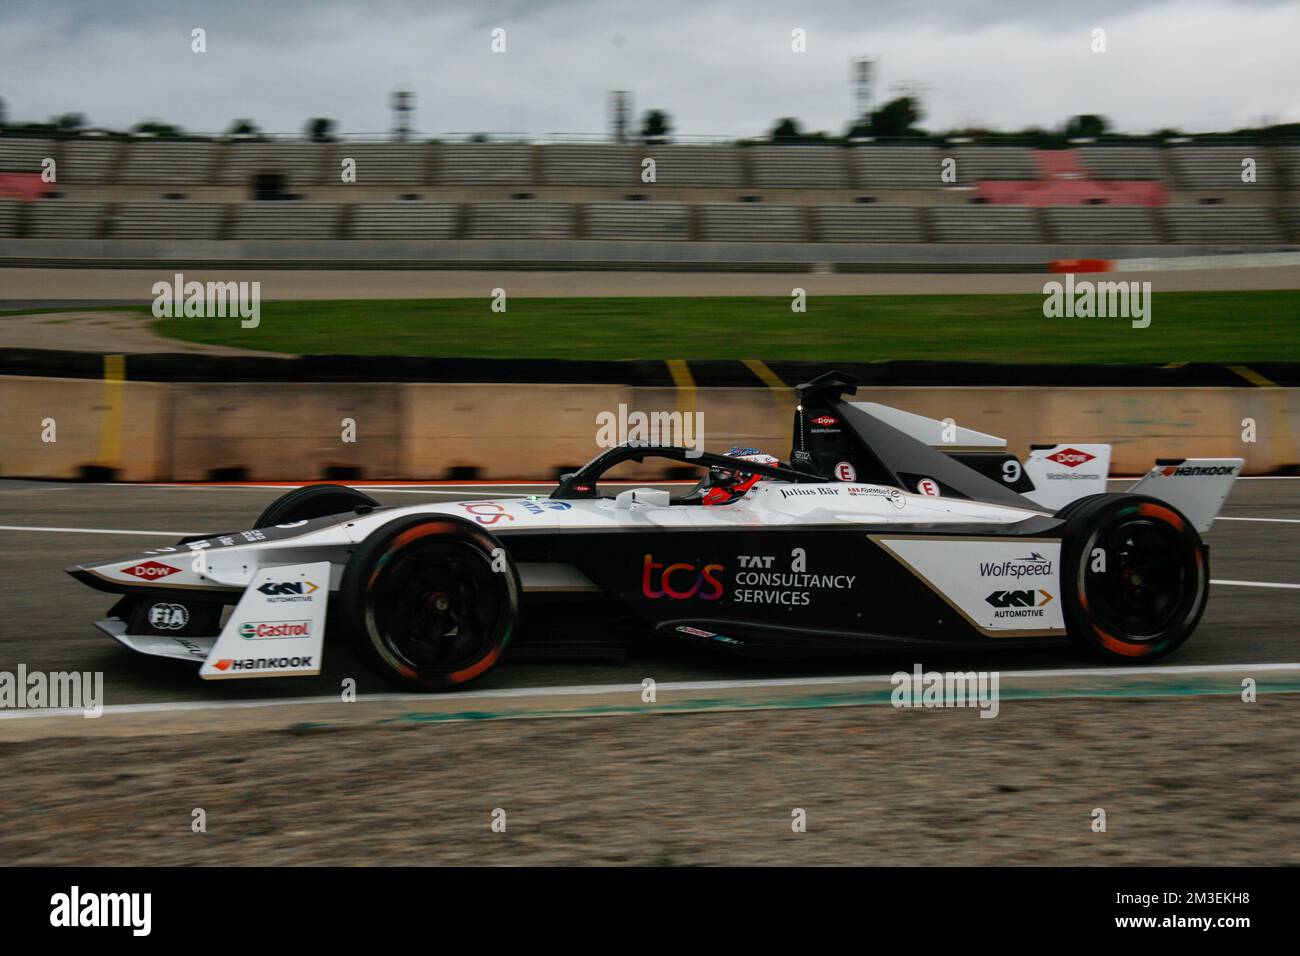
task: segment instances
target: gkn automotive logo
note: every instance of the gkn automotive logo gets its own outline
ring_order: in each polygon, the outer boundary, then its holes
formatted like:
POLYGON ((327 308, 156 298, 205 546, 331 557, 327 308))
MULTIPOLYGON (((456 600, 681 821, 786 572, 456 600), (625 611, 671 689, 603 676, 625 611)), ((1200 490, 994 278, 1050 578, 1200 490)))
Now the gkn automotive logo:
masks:
POLYGON ((319 588, 314 582, 305 581, 273 582, 267 582, 261 585, 256 589, 261 593, 268 596, 268 603, 279 603, 312 600, 312 596, 319 588))
POLYGON ((1043 608, 1054 599, 1050 592, 1040 589, 997 590, 986 597, 986 602, 996 609, 994 619, 1024 618, 1029 617, 1040 618, 1044 616, 1043 608))
POLYGON ((1054 562, 1037 552, 1031 552, 1027 557, 998 562, 980 562, 979 569, 981 577, 1005 577, 1018 578, 1036 576, 1051 576, 1054 562))

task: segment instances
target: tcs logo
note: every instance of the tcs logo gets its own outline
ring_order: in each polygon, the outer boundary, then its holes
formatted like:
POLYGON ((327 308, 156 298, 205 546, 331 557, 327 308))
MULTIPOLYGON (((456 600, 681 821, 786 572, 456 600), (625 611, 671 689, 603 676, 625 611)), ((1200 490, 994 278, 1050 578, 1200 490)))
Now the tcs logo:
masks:
POLYGON ((710 601, 719 599, 723 593, 723 584, 714 577, 714 572, 725 570, 721 564, 709 564, 700 569, 689 563, 675 563, 666 565, 654 561, 652 555, 646 553, 644 557, 642 587, 644 596, 653 599, 665 597, 676 600, 684 600, 696 597, 710 601))
POLYGON ((489 502, 463 504, 459 505, 473 517, 475 521, 483 525, 492 525, 504 520, 509 521, 514 520, 513 516, 506 513, 505 507, 501 504, 489 502))

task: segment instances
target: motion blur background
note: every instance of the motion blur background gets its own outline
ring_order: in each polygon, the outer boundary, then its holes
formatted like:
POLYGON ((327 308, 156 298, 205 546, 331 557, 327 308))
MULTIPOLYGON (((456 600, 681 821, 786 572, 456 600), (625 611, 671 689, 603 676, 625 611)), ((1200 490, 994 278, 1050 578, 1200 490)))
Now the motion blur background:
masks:
MULTIPOLYGON (((0 859, 19 863, 513 862, 1296 863, 1294 702, 1296 469, 1300 459, 1300 2, 895 3, 830 0, 811 10, 773 2, 256 3, 7 1, 0 10, 0 536, 0 579, 23 582, 5 597, 2 667, 93 668, 107 674, 108 703, 161 707, 97 721, 0 720, 17 786, 0 796, 0 859), (705 446, 753 445, 786 456, 792 386, 832 368, 859 376, 860 396, 1005 437, 1020 456, 1035 442, 1114 442, 1113 471, 1139 474, 1158 456, 1244 456, 1246 471, 1211 538, 1217 577, 1206 620, 1173 669, 1126 679, 1076 671, 1060 649, 924 655, 924 667, 1004 668, 1009 704, 993 722, 962 711, 903 714, 815 682, 861 671, 862 661, 771 666, 694 656, 500 667, 473 704, 397 701, 362 675, 363 708, 321 716, 358 664, 334 649, 322 678, 202 686, 191 674, 125 655, 86 625, 104 609, 57 569, 210 527, 239 527, 282 491, 242 483, 529 480, 528 492, 595 455, 598 415, 620 410, 704 412, 705 446), (1150 283, 1151 320, 1046 317, 1045 290, 1065 278, 1150 283), (184 281, 260 283, 260 319, 154 317, 154 286, 184 281), (643 676, 683 683, 662 698, 671 719, 585 718, 638 711, 643 676), (217 823, 209 840, 189 841, 189 813, 202 805, 217 823), (1250 709, 1233 696, 1247 677, 1274 691, 1250 709), (485 827, 495 806, 518 815, 509 841, 485 827), (790 807, 811 807, 808 839, 790 833, 790 807), (1098 805, 1117 821, 1109 836, 1089 829, 1098 805), (750 678, 792 681, 784 692, 739 683, 750 678), (582 684, 606 689, 578 699, 556 696, 582 684)), ((462 485, 370 489, 385 505, 496 491, 462 485)), ((864 667, 910 670, 919 658, 904 649, 864 667)))

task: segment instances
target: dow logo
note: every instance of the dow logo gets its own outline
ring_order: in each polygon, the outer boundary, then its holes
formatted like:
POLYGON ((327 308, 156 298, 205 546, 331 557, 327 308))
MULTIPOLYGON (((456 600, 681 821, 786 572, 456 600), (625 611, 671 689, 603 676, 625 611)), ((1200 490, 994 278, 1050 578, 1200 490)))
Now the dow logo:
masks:
POLYGON ((1064 466, 1073 468, 1093 460, 1096 456, 1071 447, 1047 456, 1048 459, 1064 466))

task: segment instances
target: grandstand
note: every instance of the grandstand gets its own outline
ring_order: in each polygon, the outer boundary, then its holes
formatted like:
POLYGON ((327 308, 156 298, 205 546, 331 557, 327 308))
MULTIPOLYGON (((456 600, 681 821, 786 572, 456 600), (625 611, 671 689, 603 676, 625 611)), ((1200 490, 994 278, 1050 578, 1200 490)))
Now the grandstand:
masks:
POLYGON ((175 141, 97 137, 54 139, 0 136, 0 240, 88 240, 131 241, 347 241, 367 243, 566 241, 655 244, 835 244, 839 249, 861 246, 865 258, 892 247, 959 248, 1053 248, 1055 254, 1104 255, 1109 248, 1186 246, 1190 252, 1280 249, 1300 242, 1300 146, 1099 143, 1054 151, 974 143, 719 144, 715 145, 488 142, 175 141), (39 178, 45 159, 55 159, 59 175, 48 184, 39 178), (1242 160, 1254 160, 1255 182, 1242 182, 1242 160), (942 175, 947 159, 955 161, 955 177, 942 175))

